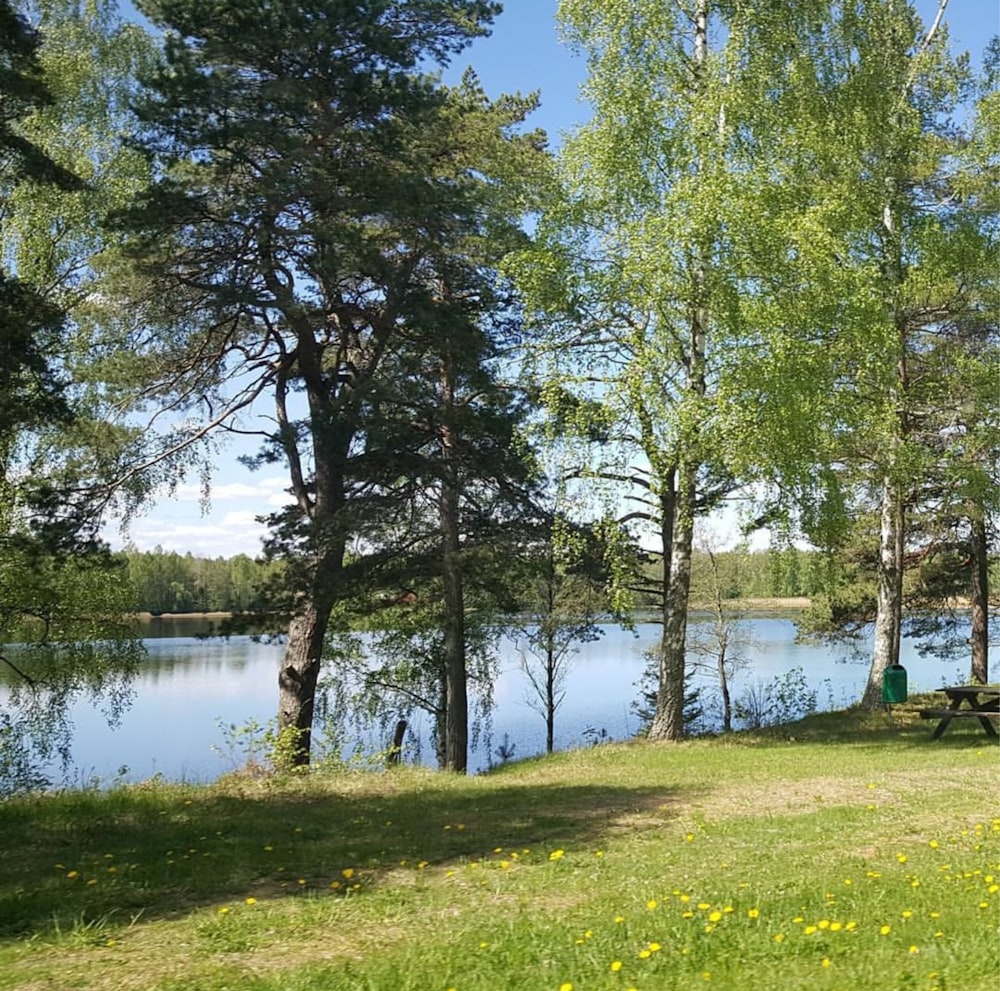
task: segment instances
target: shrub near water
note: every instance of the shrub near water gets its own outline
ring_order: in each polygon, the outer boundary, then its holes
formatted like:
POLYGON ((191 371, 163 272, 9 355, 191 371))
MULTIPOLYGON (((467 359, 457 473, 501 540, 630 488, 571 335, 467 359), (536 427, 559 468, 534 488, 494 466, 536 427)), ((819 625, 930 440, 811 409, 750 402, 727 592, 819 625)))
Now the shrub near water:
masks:
POLYGON ((822 716, 782 733, 663 747, 616 744, 514 765, 486 778, 459 779, 417 770, 264 783, 233 781, 206 788, 140 787, 7 803, 0 814, 9 853, 0 872, 0 988, 48 987, 302 991, 365 989, 613 991, 695 988, 996 989, 1000 822, 992 800, 998 781, 997 750, 969 726, 931 743, 927 725, 890 724, 884 717, 822 716))

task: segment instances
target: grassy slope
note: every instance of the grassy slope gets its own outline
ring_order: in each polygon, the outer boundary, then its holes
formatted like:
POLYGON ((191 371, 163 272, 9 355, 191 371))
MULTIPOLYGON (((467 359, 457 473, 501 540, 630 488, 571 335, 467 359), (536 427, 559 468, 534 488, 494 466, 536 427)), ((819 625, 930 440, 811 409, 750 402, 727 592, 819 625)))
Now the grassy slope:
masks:
POLYGON ((408 768, 389 774, 343 774, 282 783, 235 780, 207 788, 147 784, 102 794, 75 793, 0 804, 0 989, 191 991, 441 991, 689 989, 995 989, 999 985, 1000 829, 998 749, 970 719, 957 723, 936 743, 910 709, 892 714, 825 714, 777 732, 665 746, 615 744, 518 764, 486 777, 459 779, 408 768))

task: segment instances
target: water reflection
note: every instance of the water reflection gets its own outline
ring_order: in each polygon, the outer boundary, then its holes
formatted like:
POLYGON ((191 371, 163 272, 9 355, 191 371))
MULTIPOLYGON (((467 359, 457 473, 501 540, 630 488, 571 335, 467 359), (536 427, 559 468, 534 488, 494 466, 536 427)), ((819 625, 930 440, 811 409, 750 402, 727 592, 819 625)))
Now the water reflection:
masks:
MULTIPOLYGON (((83 704, 74 711, 76 763, 70 779, 76 784, 96 776, 108 781, 125 765, 128 779, 139 780, 160 772, 170 779, 209 780, 233 768, 234 757, 216 752, 225 743, 221 726, 268 722, 275 712, 277 673, 282 647, 245 636, 199 639, 207 624, 200 618, 159 618, 148 622, 147 658, 136 684, 136 700, 116 730, 109 730, 99 713, 83 704)), ((609 626, 601 640, 581 646, 566 683, 566 696, 556 716, 556 749, 583 745, 592 734, 625 739, 637 733, 639 723, 631 708, 644 665, 643 653, 658 640, 659 627, 642 623, 632 632, 609 626)), ((860 696, 867 676, 867 663, 852 663, 846 650, 795 642, 795 625, 786 619, 762 618, 749 620, 753 668, 739 676, 732 689, 736 693, 801 666, 822 708, 845 706, 860 696)), ((544 721, 528 704, 530 691, 513 644, 507 643, 501 655, 501 673, 494 691, 496 705, 490 740, 481 742, 470 757, 470 771, 487 767, 506 735, 517 759, 544 751, 544 721)), ((908 643, 903 658, 912 692, 966 680, 966 665, 919 657, 908 643)), ((421 756, 432 761, 429 717, 413 716, 413 728, 423 741, 421 756)))

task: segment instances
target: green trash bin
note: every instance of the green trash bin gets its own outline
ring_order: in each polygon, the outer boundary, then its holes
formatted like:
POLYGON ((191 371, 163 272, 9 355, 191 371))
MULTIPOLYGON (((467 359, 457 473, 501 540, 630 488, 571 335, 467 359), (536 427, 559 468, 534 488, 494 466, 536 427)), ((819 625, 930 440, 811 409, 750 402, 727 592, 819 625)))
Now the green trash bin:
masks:
POLYGON ((888 704, 901 703, 907 701, 907 673, 905 668, 897 663, 887 667, 883 673, 882 688, 882 702, 888 704))

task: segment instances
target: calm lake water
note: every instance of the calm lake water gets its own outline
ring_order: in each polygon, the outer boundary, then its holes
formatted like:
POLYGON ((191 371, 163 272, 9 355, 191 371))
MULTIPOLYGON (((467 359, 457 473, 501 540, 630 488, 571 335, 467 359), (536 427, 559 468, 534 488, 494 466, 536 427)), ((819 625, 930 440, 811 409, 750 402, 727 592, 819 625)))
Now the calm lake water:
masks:
MULTIPOLYGON (((202 640, 193 635, 205 627, 201 620, 154 620, 145 643, 149 657, 136 684, 136 699, 118 727, 110 730, 100 713, 85 705, 75 711, 74 765, 66 781, 72 784, 115 779, 141 780, 158 773, 172 780, 207 781, 235 768, 243 759, 228 747, 224 725, 265 724, 274 717, 277 697, 276 680, 281 647, 254 642, 250 637, 202 640)), ((556 749, 585 745, 597 735, 623 740, 636 734, 639 721, 631 709, 644 666, 643 652, 658 640, 659 626, 643 623, 632 632, 609 626, 601 640, 581 646, 566 682, 566 696, 556 715, 556 749)), ((754 644, 751 669, 740 673, 731 686, 734 699, 750 686, 766 682, 796 668, 802 668, 821 709, 842 707, 859 698, 867 677, 868 661, 852 660, 848 650, 795 643, 795 624, 785 619, 759 618, 746 621, 754 644)), ((497 761, 497 750, 506 739, 517 759, 544 752, 544 719, 528 705, 529 688, 513 644, 506 643, 503 650, 491 735, 470 753, 470 771, 480 771, 497 761)), ((905 640, 902 661, 907 670, 911 692, 967 681, 967 662, 921 658, 905 640)), ((424 763, 433 763, 429 717, 414 714, 410 727, 424 741, 419 750, 424 763)))

